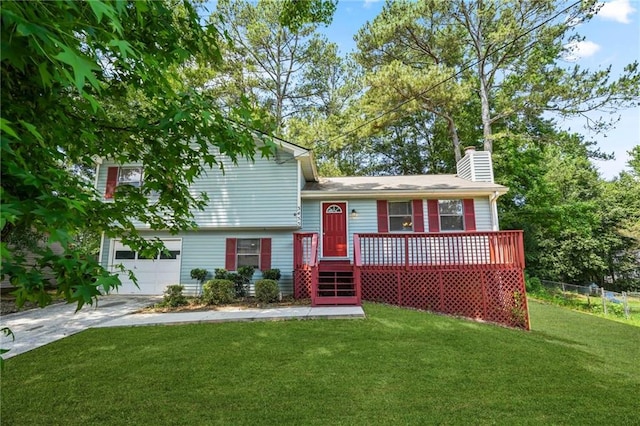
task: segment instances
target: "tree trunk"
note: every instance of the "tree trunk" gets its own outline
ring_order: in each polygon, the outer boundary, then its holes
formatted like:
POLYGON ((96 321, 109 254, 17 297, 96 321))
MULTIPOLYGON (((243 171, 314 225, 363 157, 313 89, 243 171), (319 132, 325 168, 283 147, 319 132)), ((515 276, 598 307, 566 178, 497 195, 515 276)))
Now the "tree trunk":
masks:
POLYGON ((448 128, 452 141, 455 157, 456 162, 460 161, 462 157, 460 147, 460 143, 455 124, 454 120, 448 116, 444 116, 448 124, 448 128))

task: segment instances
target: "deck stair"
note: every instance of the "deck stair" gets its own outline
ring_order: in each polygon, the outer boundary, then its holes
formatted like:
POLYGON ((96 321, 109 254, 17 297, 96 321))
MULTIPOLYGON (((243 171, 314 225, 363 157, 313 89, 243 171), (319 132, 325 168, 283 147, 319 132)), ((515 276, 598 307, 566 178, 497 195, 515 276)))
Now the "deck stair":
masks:
POLYGON ((318 267, 318 281, 315 300, 315 305, 358 305, 360 304, 357 292, 353 265, 348 261, 320 260, 318 267))

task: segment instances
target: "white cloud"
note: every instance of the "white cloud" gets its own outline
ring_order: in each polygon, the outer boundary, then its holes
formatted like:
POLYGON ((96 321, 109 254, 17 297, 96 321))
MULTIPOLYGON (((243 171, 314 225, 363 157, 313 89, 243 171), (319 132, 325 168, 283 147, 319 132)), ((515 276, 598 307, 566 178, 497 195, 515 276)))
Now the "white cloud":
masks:
POLYGON ((600 50, 600 46, 593 42, 585 40, 586 41, 579 41, 570 43, 564 46, 565 48, 565 54, 564 58, 569 61, 575 61, 592 56, 600 50))
POLYGON ((608 2, 603 3, 597 14, 598 17, 608 20, 612 20, 621 23, 627 24, 631 22, 629 16, 636 11, 631 5, 630 0, 613 0, 608 2))

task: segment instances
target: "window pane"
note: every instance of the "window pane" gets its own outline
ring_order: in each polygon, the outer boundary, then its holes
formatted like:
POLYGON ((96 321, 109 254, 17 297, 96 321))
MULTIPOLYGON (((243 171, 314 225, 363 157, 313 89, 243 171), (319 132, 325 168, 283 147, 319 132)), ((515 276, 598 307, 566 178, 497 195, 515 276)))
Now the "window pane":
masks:
POLYGON ((178 255, 180 255, 180 251, 178 250, 172 250, 174 251, 169 251, 168 254, 161 252, 160 257, 160 259, 165 260, 173 259, 177 259, 178 255))
POLYGON ((389 217, 389 231, 413 231, 413 226, 411 217, 407 216, 403 217, 389 217))
POLYGON ((115 253, 115 259, 135 259, 135 251, 123 250, 117 250, 115 253))
POLYGON ((389 212, 389 216, 404 215, 411 215, 411 202, 389 202, 388 204, 389 212))
POLYGON ((142 167, 124 167, 120 168, 119 175, 119 183, 124 184, 140 184, 142 177, 142 167))
POLYGON ((237 239, 237 255, 246 254, 259 254, 260 250, 260 243, 259 239, 237 239))
POLYGON ((157 254, 154 256, 153 254, 145 255, 141 254, 143 253, 139 253, 138 258, 140 260, 154 260, 158 258, 157 254))
POLYGON ((457 215, 461 216, 463 211, 462 204, 462 200, 439 200, 439 211, 440 215, 457 215))
POLYGON ((441 226, 441 231, 460 231, 464 230, 463 221, 462 216, 443 216, 440 218, 441 226))
POLYGON ((259 256, 257 255, 240 255, 239 253, 237 261, 237 267, 247 266, 251 266, 255 268, 259 268, 259 256))

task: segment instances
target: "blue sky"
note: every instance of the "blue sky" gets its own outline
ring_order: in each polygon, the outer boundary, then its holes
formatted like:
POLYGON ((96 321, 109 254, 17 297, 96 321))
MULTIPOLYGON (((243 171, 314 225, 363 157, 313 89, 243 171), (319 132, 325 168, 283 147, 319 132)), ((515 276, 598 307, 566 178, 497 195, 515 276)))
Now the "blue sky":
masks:
MULTIPOLYGON (((576 57, 573 62, 566 62, 571 66, 575 63, 592 70, 601 69, 611 65, 614 76, 621 72, 625 65, 640 59, 640 0, 614 0, 606 1, 596 17, 589 22, 578 27, 578 33, 586 37, 576 50, 576 57)), ((640 145, 640 107, 618 112, 621 117, 615 129, 610 131, 605 135, 596 135, 585 129, 586 119, 573 119, 569 121, 559 122, 562 127, 583 134, 587 140, 596 140, 602 151, 615 154, 616 160, 596 163, 603 177, 611 179, 624 169, 628 158, 626 151, 630 150, 636 145, 640 145)), ((330 40, 338 44, 342 53, 347 53, 356 48, 352 38, 366 22, 373 20, 381 10, 384 2, 380 0, 339 0, 333 22, 329 27, 322 30, 330 40)))

